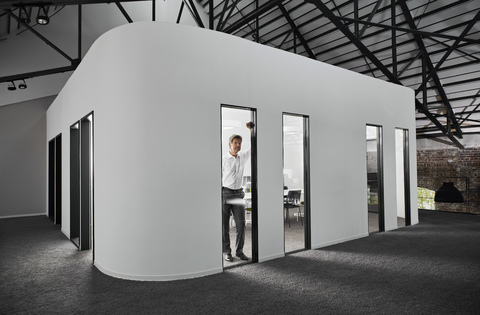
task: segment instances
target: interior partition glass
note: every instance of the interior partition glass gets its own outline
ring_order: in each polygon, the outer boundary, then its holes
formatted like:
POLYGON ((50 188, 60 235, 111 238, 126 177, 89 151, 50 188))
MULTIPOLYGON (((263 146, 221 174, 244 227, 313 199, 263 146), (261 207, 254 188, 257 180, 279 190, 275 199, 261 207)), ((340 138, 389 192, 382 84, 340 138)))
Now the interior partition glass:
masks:
POLYGON ((222 220, 222 256, 224 267, 228 267, 246 263, 258 261, 257 236, 257 205, 256 172, 256 113, 255 109, 225 105, 221 106, 222 137, 221 141, 222 155, 222 208, 221 212, 222 220))
POLYGON ((308 164, 306 162, 308 158, 308 117, 292 114, 283 114, 283 160, 284 218, 284 229, 285 253, 301 250, 309 247, 308 244, 309 235, 308 230, 309 219, 308 202, 308 183, 308 164))
POLYGON ((368 229, 369 233, 373 233, 385 230, 384 217, 383 180, 383 147, 382 126, 367 125, 366 130, 366 144, 367 176, 368 217, 368 229))

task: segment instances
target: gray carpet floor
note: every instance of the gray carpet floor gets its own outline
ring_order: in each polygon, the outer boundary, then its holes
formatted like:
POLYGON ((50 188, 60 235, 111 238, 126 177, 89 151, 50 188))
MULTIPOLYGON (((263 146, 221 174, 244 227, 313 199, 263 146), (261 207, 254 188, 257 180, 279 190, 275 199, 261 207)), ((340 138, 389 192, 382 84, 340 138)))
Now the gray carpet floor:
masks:
POLYGON ((195 279, 164 282, 146 282, 122 280, 104 275, 92 265, 91 251, 79 252, 49 219, 43 216, 0 220, 0 314, 236 314, 480 314, 480 216, 420 210, 420 224, 384 233, 376 233, 364 238, 320 249, 297 252, 280 259, 258 264, 249 264, 227 269, 223 273, 195 279))

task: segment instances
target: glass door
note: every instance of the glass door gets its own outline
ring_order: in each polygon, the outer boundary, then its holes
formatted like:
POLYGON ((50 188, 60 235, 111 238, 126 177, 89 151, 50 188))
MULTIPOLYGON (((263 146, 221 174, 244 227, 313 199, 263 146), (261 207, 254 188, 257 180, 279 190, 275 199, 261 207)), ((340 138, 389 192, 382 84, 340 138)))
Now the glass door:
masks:
POLYGON ((222 157, 222 256, 224 267, 228 267, 258 261, 258 245, 257 216, 256 161, 256 109, 226 105, 221 105, 222 140, 221 138, 222 157))
POLYGON ((367 176, 368 215, 368 229, 369 233, 373 233, 385 230, 384 218, 383 169, 383 151, 382 128, 381 126, 367 125, 366 130, 366 144, 367 176))
POLYGON ((309 160, 308 117, 300 115, 284 113, 283 116, 283 186, 284 192, 283 196, 284 202, 284 241, 286 253, 310 248, 309 217, 309 160))

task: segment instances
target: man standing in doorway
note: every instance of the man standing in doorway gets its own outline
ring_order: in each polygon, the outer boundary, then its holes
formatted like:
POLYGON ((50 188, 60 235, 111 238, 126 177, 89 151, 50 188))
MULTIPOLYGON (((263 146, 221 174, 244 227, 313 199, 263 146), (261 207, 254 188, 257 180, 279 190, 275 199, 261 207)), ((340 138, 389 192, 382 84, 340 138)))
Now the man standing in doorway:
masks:
MULTIPOLYGON (((250 259, 243 253, 243 249, 245 238, 245 207, 243 200, 245 194, 242 188, 242 184, 244 168, 250 157, 250 149, 241 152, 242 136, 234 134, 229 139, 229 152, 224 155, 222 159, 222 208, 223 232, 222 236, 224 259, 229 262, 233 261, 230 244, 229 226, 230 214, 232 214, 235 222, 236 230, 236 256, 244 261, 250 259)), ((250 131, 254 125, 251 121, 245 125, 250 131)))

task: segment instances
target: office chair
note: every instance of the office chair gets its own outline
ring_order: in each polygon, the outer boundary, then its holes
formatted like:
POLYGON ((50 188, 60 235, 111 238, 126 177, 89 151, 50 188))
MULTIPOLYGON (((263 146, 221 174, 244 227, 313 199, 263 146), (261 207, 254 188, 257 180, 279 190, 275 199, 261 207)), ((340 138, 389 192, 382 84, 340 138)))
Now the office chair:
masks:
POLYGON ((303 224, 303 219, 301 215, 300 205, 301 190, 292 190, 288 192, 287 196, 284 200, 284 207, 286 214, 286 219, 288 222, 290 228, 290 224, 289 209, 298 208, 298 216, 300 216, 302 226, 303 224))

